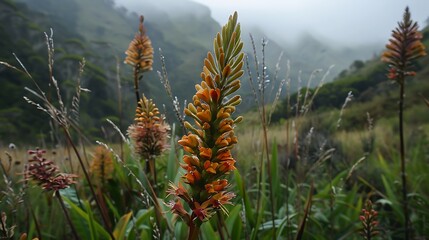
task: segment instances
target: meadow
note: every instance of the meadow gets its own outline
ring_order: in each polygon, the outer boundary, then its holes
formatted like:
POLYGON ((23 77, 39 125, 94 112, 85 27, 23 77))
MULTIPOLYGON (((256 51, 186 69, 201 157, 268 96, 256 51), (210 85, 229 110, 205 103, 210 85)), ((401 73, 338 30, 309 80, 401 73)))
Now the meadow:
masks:
MULTIPOLYGON (((213 40, 213 47, 202 62, 201 83, 196 85, 194 97, 183 107, 175 100, 164 57, 160 59, 162 66, 159 76, 173 107, 167 118, 156 98, 147 98, 142 84, 154 61, 154 50, 141 17, 138 31, 126 51, 125 63, 133 75, 134 88, 128 95, 135 97, 135 112, 122 114, 135 116, 133 123, 126 127, 120 116, 106 117, 105 138, 86 136, 85 125, 79 121, 80 96, 91 90, 82 87, 78 80, 70 103, 63 98, 62 82, 55 79, 55 50, 52 37, 46 35, 50 79, 35 79, 20 61, 18 65, 1 62, 8 70, 20 72, 29 82, 27 103, 45 114, 46 124, 60 144, 54 147, 38 139, 31 145, 11 144, 0 149, 1 170, 3 178, 0 188, 0 206, 1 212, 0 239, 291 239, 427 239, 429 235, 429 124, 429 100, 417 94, 404 98, 404 93, 413 89, 427 89, 415 81, 407 86, 404 82, 420 76, 425 69, 414 72, 413 61, 426 55, 421 35, 406 9, 401 24, 395 31, 383 56, 384 81, 390 81, 387 107, 379 106, 385 99, 374 97, 370 101, 353 104, 354 98, 347 88, 341 90, 347 93, 334 108, 323 108, 323 102, 341 83, 330 89, 327 83, 311 89, 305 82, 294 94, 289 89, 291 78, 268 82, 265 55, 266 42, 253 43, 253 53, 244 53, 238 14, 234 13, 213 40), (246 112, 238 111, 242 99, 238 91, 242 84, 249 84, 254 105, 246 112)), ((78 77, 85 71, 85 62, 81 62, 78 77)), ((117 107, 121 108, 121 96, 117 107)), ((324 79, 323 73, 317 78, 324 79)))

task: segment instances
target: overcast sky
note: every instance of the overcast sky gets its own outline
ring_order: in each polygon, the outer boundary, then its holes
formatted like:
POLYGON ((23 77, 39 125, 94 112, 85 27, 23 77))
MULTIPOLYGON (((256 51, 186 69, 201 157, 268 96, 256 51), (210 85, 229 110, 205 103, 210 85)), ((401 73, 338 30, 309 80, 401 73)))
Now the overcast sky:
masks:
MULTIPOLYGON (((297 39, 302 32, 309 32, 314 35, 338 44, 345 45, 368 43, 384 43, 389 38, 391 31, 401 19, 405 7, 409 6, 412 14, 412 18, 418 22, 420 27, 424 27, 429 16, 429 0, 311 0, 192 0, 208 6, 211 10, 213 18, 223 25, 227 21, 228 15, 237 10, 239 14, 239 19, 244 29, 251 30, 253 25, 264 31, 268 37, 289 42, 297 39)), ((115 0, 119 3, 139 0, 115 0)))

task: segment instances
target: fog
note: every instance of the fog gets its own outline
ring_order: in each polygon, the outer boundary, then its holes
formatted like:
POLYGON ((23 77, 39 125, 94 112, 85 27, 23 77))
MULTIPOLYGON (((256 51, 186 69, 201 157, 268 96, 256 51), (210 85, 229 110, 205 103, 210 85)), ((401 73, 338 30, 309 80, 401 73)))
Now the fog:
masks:
MULTIPOLYGON (((279 42, 292 43, 299 39, 301 35, 305 33, 310 34, 335 45, 345 46, 365 44, 386 43, 392 30, 401 19, 405 7, 409 6, 412 14, 412 18, 418 22, 420 27, 424 27, 429 16, 429 0, 414 0, 410 1, 396 0, 282 0, 192 0, 209 7, 213 18, 221 24, 225 23, 229 15, 234 11, 238 11, 240 21, 244 29, 250 31, 255 28, 279 42)), ((189 0, 161 1, 149 1, 174 13, 185 9, 179 4, 189 0)), ((116 0, 117 4, 125 6, 131 10, 138 4, 144 4, 143 0, 116 0)))

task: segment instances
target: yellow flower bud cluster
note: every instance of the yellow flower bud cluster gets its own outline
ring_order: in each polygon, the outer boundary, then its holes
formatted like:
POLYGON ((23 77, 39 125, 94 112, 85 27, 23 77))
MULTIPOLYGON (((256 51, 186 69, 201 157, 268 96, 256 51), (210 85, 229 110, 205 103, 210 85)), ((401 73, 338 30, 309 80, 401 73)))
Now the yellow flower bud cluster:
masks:
POLYGON ((155 156, 159 156, 164 150, 168 148, 168 142, 170 127, 160 115, 159 110, 153 102, 152 99, 148 99, 143 95, 136 109, 135 122, 128 129, 128 134, 133 144, 135 153, 145 160, 151 159, 155 156))
POLYGON ((141 72, 152 70, 153 58, 153 53, 154 53, 151 41, 147 35, 146 35, 143 23, 143 16, 141 16, 140 19, 139 32, 135 35, 134 39, 130 42, 129 46, 125 53, 127 55, 124 62, 133 66, 137 68, 141 72))

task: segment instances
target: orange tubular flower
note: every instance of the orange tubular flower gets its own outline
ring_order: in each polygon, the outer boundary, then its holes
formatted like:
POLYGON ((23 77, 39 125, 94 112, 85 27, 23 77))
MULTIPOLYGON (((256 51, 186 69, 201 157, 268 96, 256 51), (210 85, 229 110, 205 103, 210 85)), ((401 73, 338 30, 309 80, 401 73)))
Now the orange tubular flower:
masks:
POLYGON ((241 121, 242 117, 232 118, 236 106, 242 101, 239 95, 233 95, 240 87, 240 77, 244 74, 242 69, 244 56, 242 52, 243 44, 240 39, 240 26, 237 22, 237 15, 236 13, 228 19, 230 21, 222 28, 222 34, 218 33, 214 41, 214 53, 208 53, 204 61, 204 66, 201 75, 202 82, 196 85, 196 92, 192 101, 185 110, 186 115, 194 119, 195 125, 185 122, 185 127, 190 131, 178 142, 188 154, 183 157, 182 167, 186 172, 183 177, 185 183, 189 184, 191 198, 190 202, 179 194, 175 194, 176 197, 184 199, 188 204, 191 211, 190 234, 192 238, 196 236, 194 231, 199 228, 200 224, 208 219, 219 210, 225 211, 224 204, 231 204, 230 200, 236 195, 227 191, 229 184, 225 175, 231 171, 235 170, 235 161, 230 151, 237 142, 234 132, 235 124, 241 121))

